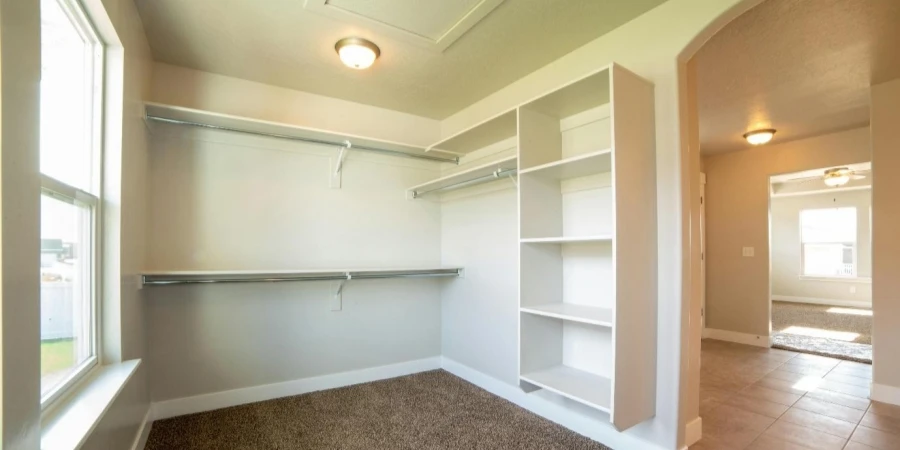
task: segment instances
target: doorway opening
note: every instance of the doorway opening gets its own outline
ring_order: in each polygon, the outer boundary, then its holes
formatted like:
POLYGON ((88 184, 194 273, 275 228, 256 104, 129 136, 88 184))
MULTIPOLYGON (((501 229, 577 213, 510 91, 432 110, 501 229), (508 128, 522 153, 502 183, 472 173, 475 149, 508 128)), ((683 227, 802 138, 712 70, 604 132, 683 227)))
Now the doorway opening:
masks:
POLYGON ((770 176, 769 190, 771 326, 773 347, 867 363, 872 362, 871 251, 871 162, 770 176))

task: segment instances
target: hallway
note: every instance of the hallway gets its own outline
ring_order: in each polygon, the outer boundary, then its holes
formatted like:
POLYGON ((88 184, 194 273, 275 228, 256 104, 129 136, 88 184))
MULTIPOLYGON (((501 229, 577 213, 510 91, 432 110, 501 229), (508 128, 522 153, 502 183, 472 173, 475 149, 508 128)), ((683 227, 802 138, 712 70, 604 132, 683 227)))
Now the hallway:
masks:
POLYGON ((868 401, 872 365, 775 349, 769 349, 707 339, 702 341, 701 364, 700 412, 703 422, 703 440, 691 446, 691 450, 791 450, 795 449, 840 450, 900 449, 900 407, 868 401))

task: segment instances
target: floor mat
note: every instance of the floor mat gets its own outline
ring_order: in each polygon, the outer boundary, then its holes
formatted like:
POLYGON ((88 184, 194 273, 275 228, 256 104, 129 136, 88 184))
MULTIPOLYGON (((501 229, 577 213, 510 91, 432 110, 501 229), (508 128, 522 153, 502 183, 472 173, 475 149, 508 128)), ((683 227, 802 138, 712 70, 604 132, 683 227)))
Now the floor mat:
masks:
POLYGON ((772 302, 773 347, 827 356, 870 364, 872 355, 871 344, 872 317, 870 309, 783 302, 772 302))
POLYGON ((814 354, 852 361, 867 363, 872 363, 872 346, 868 344, 860 344, 832 339, 811 337, 784 333, 774 333, 772 347, 782 349, 814 354))

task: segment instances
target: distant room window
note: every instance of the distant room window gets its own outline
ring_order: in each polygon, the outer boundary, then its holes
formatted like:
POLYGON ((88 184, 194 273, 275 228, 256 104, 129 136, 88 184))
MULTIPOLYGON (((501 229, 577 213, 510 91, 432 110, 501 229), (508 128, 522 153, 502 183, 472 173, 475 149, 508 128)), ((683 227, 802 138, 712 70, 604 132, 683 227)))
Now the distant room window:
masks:
POLYGON ((802 275, 807 276, 832 277, 857 277, 856 254, 857 222, 857 209, 852 207, 839 208, 817 209, 804 210, 800 212, 802 257, 802 275))

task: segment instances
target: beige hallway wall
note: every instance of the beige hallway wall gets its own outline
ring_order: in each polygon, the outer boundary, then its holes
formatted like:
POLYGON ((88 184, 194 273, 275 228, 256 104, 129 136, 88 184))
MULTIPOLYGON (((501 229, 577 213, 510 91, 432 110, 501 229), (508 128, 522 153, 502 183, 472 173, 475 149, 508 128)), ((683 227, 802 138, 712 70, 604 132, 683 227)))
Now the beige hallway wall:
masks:
POLYGON ((897 275, 900 271, 900 209, 900 204, 897 197, 900 192, 900 178, 895 173, 900 167, 900 78, 887 83, 873 86, 871 116, 872 120, 873 180, 873 355, 874 362, 872 399, 900 404, 900 361, 897 357, 897 346, 900 341, 900 279, 897 275))
POLYGON ((704 165, 707 176, 706 194, 707 240, 706 315, 708 328, 765 336, 769 334, 769 186, 769 179, 771 175, 871 161, 869 127, 865 127, 811 138, 718 155, 704 158, 704 165), (754 257, 742 257, 742 247, 754 247, 754 257))

